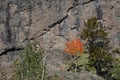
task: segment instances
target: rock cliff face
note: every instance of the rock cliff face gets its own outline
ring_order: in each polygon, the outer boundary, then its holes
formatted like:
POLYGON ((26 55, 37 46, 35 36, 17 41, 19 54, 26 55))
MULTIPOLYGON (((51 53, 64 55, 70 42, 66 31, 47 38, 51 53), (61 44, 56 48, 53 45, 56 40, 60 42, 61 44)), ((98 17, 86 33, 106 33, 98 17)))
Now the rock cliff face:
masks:
POLYGON ((47 49, 48 50, 52 50, 56 49, 63 50, 64 48, 65 42, 74 38, 79 37, 79 35, 84 27, 84 21, 91 17, 97 17, 100 22, 106 27, 108 32, 111 39, 111 45, 115 47, 120 47, 120 0, 0 0, 0 53, 1 65, 5 66, 9 64, 4 64, 12 61, 10 60, 14 59, 14 55, 15 57, 17 51, 23 49, 23 48, 26 43, 35 39, 40 42, 41 46, 47 49))

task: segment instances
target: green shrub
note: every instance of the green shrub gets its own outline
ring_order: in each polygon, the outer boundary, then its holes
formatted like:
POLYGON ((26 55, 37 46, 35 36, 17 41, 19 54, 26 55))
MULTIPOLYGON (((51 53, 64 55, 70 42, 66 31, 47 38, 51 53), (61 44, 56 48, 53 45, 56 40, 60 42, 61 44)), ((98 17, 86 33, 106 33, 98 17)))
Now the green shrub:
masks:
POLYGON ((71 55, 72 59, 70 63, 70 66, 67 71, 78 72, 80 72, 82 70, 87 70, 88 65, 87 65, 89 61, 88 59, 89 55, 90 54, 84 53, 82 54, 77 54, 76 56, 72 56, 71 55))
POLYGON ((120 49, 118 48, 117 48, 111 52, 115 53, 120 54, 120 49))
POLYGON ((101 23, 96 20, 98 19, 94 17, 89 19, 88 18, 87 22, 84 22, 85 26, 84 30, 83 31, 80 36, 81 36, 81 38, 87 41, 86 46, 86 48, 89 54, 89 65, 95 68, 98 75, 99 74, 101 76, 102 76, 107 80, 111 80, 110 78, 109 69, 111 65, 112 57, 110 53, 109 54, 109 50, 110 48, 108 42, 109 44, 109 40, 107 32, 104 30, 106 30, 104 26, 103 27, 101 23))
POLYGON ((43 55, 44 54, 43 50, 39 48, 37 43, 35 41, 34 43, 30 43, 26 46, 24 50, 20 52, 20 59, 15 61, 14 63, 15 67, 15 76, 14 80, 41 80, 42 71, 43 67, 42 61, 43 55))
POLYGON ((114 54, 115 54, 114 57, 112 64, 112 68, 110 69, 110 73, 111 73, 113 78, 116 80, 120 80, 120 57, 119 59, 120 55, 120 49, 118 48, 117 48, 111 52, 114 54))
POLYGON ((113 66, 110 70, 111 73, 113 78, 116 80, 120 80, 120 60, 119 59, 115 59, 112 63, 113 66))

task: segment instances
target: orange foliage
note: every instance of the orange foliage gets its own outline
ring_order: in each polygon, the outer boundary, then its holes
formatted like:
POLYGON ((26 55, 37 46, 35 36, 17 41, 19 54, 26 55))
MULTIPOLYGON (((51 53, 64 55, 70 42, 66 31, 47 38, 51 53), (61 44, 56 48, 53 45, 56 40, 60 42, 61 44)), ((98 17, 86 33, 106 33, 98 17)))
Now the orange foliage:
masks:
POLYGON ((73 41, 70 41, 66 43, 66 47, 64 51, 69 54, 72 55, 76 55, 78 52, 81 53, 83 52, 83 45, 81 41, 79 40, 81 39, 76 38, 78 39, 74 39, 73 41))

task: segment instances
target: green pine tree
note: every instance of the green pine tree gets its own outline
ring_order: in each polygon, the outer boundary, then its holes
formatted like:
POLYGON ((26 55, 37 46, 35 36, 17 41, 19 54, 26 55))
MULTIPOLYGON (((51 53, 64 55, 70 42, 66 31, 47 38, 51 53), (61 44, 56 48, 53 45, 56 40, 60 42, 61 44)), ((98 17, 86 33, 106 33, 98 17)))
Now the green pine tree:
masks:
POLYGON ((102 76, 108 80, 111 80, 109 72, 109 70, 112 58, 111 54, 109 52, 110 46, 109 48, 108 42, 109 44, 109 40, 107 32, 105 30, 105 26, 104 28, 100 22, 98 22, 97 18, 93 17, 93 18, 88 19, 87 22, 84 22, 85 27, 83 31, 80 36, 81 36, 81 38, 87 41, 86 46, 86 48, 89 54, 89 62, 90 66, 93 66, 96 70, 97 74, 98 74, 102 76))

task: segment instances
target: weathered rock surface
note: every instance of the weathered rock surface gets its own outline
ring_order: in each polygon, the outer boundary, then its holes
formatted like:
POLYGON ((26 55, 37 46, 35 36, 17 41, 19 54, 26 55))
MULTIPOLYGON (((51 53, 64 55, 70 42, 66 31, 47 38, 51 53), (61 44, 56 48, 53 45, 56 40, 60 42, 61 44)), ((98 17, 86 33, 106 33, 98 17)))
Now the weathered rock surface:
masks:
MULTIPOLYGON (((99 76, 96 75, 92 73, 84 71, 82 71, 78 73, 71 72, 61 71, 62 72, 57 72, 54 74, 58 75, 61 80, 105 80, 99 76)), ((50 75, 53 76, 55 75, 50 75)))
POLYGON ((54 49, 56 50, 49 51, 51 52, 47 54, 46 60, 47 62, 46 61, 47 76, 53 77, 53 76, 57 75, 59 79, 60 78, 62 80, 105 80, 103 78, 99 76, 94 73, 89 72, 85 71, 75 72, 67 71, 67 70, 69 67, 71 59, 72 58, 60 50, 58 49, 54 49))
MULTIPOLYGON (((120 0, 0 0, 0 50, 3 51, 11 45, 15 44, 17 49, 20 46, 16 44, 20 44, 24 46, 27 42, 35 39, 39 41, 42 47, 46 48, 48 50, 54 50, 56 49, 63 50, 66 42, 67 41, 72 39, 78 37, 84 27, 84 23, 88 18, 96 16, 98 19, 106 27, 111 39, 111 43, 110 44, 114 47, 120 47, 120 0)), ((1 63, 3 62, 8 64, 8 63, 12 61, 9 59, 14 59, 14 55, 16 55, 16 50, 15 48, 12 52, 8 50, 9 51, 6 51, 4 57, 2 54, 1 57, 1 63)), ((0 65, 5 66, 5 63, 0 65)), ((52 58, 50 58, 51 60, 52 62, 52 58)))
POLYGON ((89 18, 95 16, 100 20, 107 29, 110 34, 111 38, 117 40, 117 42, 113 40, 111 43, 117 47, 119 47, 120 45, 116 43, 120 43, 119 38, 120 27, 119 25, 120 21, 119 16, 120 18, 120 1, 118 0, 55 0, 57 1, 49 0, 1 0, 0 9, 0 34, 0 43, 1 45, 5 45, 23 43, 23 44, 30 40, 36 39, 40 41, 42 46, 44 38, 43 36, 46 36, 48 40, 46 44, 50 47, 52 48, 54 45, 58 45, 60 41, 59 38, 61 38, 61 41, 64 42, 73 38, 78 37, 80 33, 84 27, 84 21, 85 21, 89 18))

